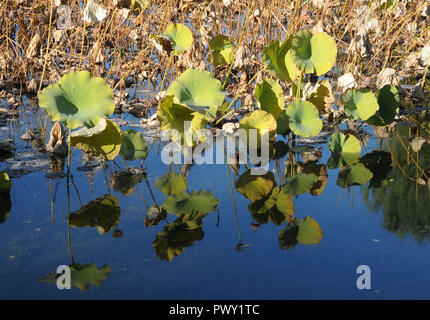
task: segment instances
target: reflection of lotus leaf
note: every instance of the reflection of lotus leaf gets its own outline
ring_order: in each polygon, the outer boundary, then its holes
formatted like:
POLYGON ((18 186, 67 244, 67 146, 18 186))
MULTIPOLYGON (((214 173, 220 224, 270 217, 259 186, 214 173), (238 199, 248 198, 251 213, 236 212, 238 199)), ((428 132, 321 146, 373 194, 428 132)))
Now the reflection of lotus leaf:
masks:
POLYGON ((245 196, 248 200, 254 201, 262 199, 271 192, 272 189, 275 184, 275 179, 273 173, 269 172, 264 175, 252 175, 250 171, 248 171, 241 175, 235 185, 238 192, 245 196))
POLYGON ((209 48, 211 51, 210 61, 214 66, 218 66, 222 65, 231 64, 233 60, 234 45, 229 38, 223 35, 219 35, 212 38, 209 42, 209 48))
POLYGON ((318 223, 311 217, 307 216, 304 220, 300 219, 296 219, 295 221, 287 225, 287 227, 280 231, 278 236, 279 240, 279 245, 281 249, 290 249, 294 247, 297 243, 305 245, 312 244, 318 244, 321 240, 323 236, 323 232, 321 228, 318 223))
POLYGON ((158 225, 159 222, 167 217, 167 212, 161 208, 160 208, 156 205, 152 205, 148 210, 146 218, 144 220, 144 225, 147 227, 158 225))
POLYGON ((297 32, 292 43, 292 59, 302 72, 307 73, 311 73, 315 72, 317 76, 319 76, 329 71, 333 66, 336 60, 337 52, 336 44, 332 37, 325 33, 319 32, 313 35, 307 30, 302 30, 297 32))
POLYGON ((8 194, 11 188, 12 184, 8 175, 6 172, 0 172, 0 193, 4 192, 8 194))
POLYGON ((89 154, 94 157, 99 157, 106 160, 113 160, 119 153, 121 149, 122 138, 121 136, 119 127, 113 122, 105 118, 101 118, 97 126, 89 129, 84 127, 72 133, 71 138, 71 146, 79 149, 89 154))
POLYGON ((90 202, 79 210, 71 214, 69 218, 69 222, 71 226, 80 228, 81 227, 96 227, 100 234, 106 233, 113 229, 118 224, 120 216, 120 209, 118 199, 112 195, 106 195, 90 202))
POLYGON ((398 111, 399 103, 399 94, 397 90, 394 86, 388 84, 378 90, 377 97, 379 109, 375 114, 366 121, 370 124, 380 126, 387 126, 393 122, 398 111))
POLYGON ((156 239, 153 243, 153 247, 158 257, 162 260, 171 261, 175 256, 179 255, 188 247, 194 244, 195 240, 202 240, 204 235, 202 228, 202 218, 206 215, 202 214, 197 214, 192 217, 188 214, 186 214, 179 217, 173 222, 164 227, 163 231, 157 234, 156 239))
POLYGON ((286 112, 289 118, 289 127, 293 132, 294 134, 299 135, 303 137, 315 136, 319 134, 322 128, 322 122, 319 116, 319 113, 317 109, 312 103, 305 101, 295 101, 287 107, 286 112))
POLYGON ((359 140, 354 136, 350 134, 345 135, 340 132, 335 132, 331 137, 329 143, 329 147, 333 154, 329 159, 327 164, 330 169, 336 168, 340 166, 351 165, 358 162, 360 156, 361 150, 361 146, 359 140))
POLYGON ((143 159, 147 156, 148 147, 147 143, 143 138, 141 133, 139 133, 132 129, 121 132, 122 138, 122 144, 120 152, 122 156, 123 156, 125 160, 130 160, 143 159))
POLYGON ((130 167, 119 171, 113 172, 110 178, 110 182, 115 192, 120 192, 123 194, 131 194, 133 188, 141 182, 144 177, 145 173, 144 169, 130 167))
POLYGON ((211 73, 207 71, 190 68, 180 75, 171 85, 167 90, 167 94, 175 96, 175 103, 180 103, 184 104, 194 111, 201 112, 206 112, 207 116, 212 117, 216 114, 217 108, 223 103, 225 95, 222 90, 221 82, 213 77, 211 73))
POLYGON ((367 169, 364 164, 358 162, 358 164, 345 168, 340 171, 338 176, 337 183, 341 188, 345 188, 356 185, 362 185, 369 181, 373 176, 372 172, 367 169))
POLYGON ((300 194, 304 193, 310 190, 314 184, 318 179, 318 178, 315 174, 311 173, 300 173, 302 174, 297 174, 293 176, 287 177, 285 181, 285 185, 282 187, 281 191, 286 194, 292 194, 290 195, 300 194))
MULTIPOLYGON (((69 266, 70 268, 70 272, 71 286, 75 286, 81 290, 86 290, 89 286, 93 285, 98 286, 105 280, 110 276, 111 269, 108 265, 98 268, 95 263, 84 265, 74 263, 69 266)), ((62 274, 58 274, 51 272, 46 277, 38 279, 38 282, 45 282, 51 284, 57 284, 57 279, 62 274)))
POLYGON ((1 193, 0 191, 0 204, 1 202, 0 209, 0 224, 5 222, 8 218, 12 207, 11 198, 9 193, 1 193))
POLYGON ((156 188, 161 190, 166 196, 174 195, 182 193, 186 190, 187 182, 186 178, 179 174, 180 175, 173 173, 168 173, 159 179, 155 181, 155 186, 156 188))
POLYGON ((351 89, 346 92, 344 96, 344 109, 346 114, 352 118, 356 120, 360 119, 362 120, 366 120, 373 116, 377 112, 379 108, 378 102, 375 96, 371 91, 363 89, 351 89))
POLYGON ((256 100, 259 102, 261 110, 263 110, 269 113, 277 120, 284 108, 284 98, 283 91, 281 87, 275 80, 271 79, 265 79, 260 83, 256 86, 255 93, 256 100))
POLYGON ((66 126, 72 129, 82 126, 92 127, 98 124, 100 118, 107 117, 113 113, 115 107, 112 90, 106 84, 105 79, 94 77, 87 71, 81 71, 79 72, 72 72, 67 74, 61 78, 58 84, 54 84, 42 90, 39 96, 39 104, 41 108, 45 110, 50 117, 52 121, 60 121, 66 124, 66 126))
POLYGON ((197 192, 193 191, 189 194, 183 193, 174 195, 165 199, 163 206, 164 209, 171 214, 177 215, 198 213, 205 214, 209 212, 214 212, 219 202, 219 199, 215 198, 210 191, 201 190, 197 192))
POLYGON ((373 174, 372 178, 369 184, 372 187, 378 188, 382 186, 384 182, 387 178, 387 176, 392 169, 393 168, 391 154, 387 152, 383 151, 372 151, 374 152, 364 155, 359 161, 364 164, 373 174))
POLYGON ((264 224, 270 221, 274 223, 275 225, 279 225, 289 220, 294 214, 294 206, 292 203, 292 198, 286 197, 282 197, 280 191, 279 187, 275 187, 269 195, 263 199, 252 202, 248 207, 249 211, 251 212, 254 219, 259 223, 264 224))

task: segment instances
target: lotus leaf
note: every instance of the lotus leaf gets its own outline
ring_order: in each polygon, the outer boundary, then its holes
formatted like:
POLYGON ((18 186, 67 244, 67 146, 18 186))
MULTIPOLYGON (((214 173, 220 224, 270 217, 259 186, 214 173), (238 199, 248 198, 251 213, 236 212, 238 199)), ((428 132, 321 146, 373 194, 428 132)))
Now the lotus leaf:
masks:
POLYGON ((278 40, 274 41, 267 46, 263 50, 263 61, 266 67, 272 74, 276 76, 281 80, 291 82, 295 80, 300 73, 300 72, 294 63, 292 59, 291 51, 292 43, 292 37, 289 37, 285 42, 281 44, 278 40))
POLYGON ((366 121, 370 124, 380 126, 385 126, 390 124, 393 122, 398 111, 399 103, 399 94, 397 90, 394 86, 387 84, 378 91, 377 96, 377 100, 379 105, 379 109, 376 113, 366 121))
POLYGON ((119 127, 113 122, 105 118, 101 118, 96 126, 92 128, 82 128, 72 133, 71 138, 71 146, 79 149, 89 154, 94 157, 100 157, 106 160, 113 160, 119 153, 121 149, 122 139, 119 127))
POLYGON ((257 110, 244 117, 240 121, 240 129, 246 130, 247 134, 248 144, 250 141, 250 136, 251 130, 257 130, 257 146, 261 146, 261 137, 263 133, 262 130, 266 131, 269 135, 269 140, 274 140, 276 134, 277 124, 275 119, 272 115, 265 111, 261 110, 257 110))
POLYGON ((50 117, 52 121, 61 121, 68 127, 72 129, 82 126, 93 127, 99 123, 100 118, 107 117, 113 113, 115 105, 112 91, 106 83, 104 79, 92 76, 90 72, 84 71, 72 72, 63 76, 57 84, 51 85, 40 92, 39 99, 39 104, 41 108, 45 110, 50 117))
POLYGON ((376 98, 372 92, 368 90, 362 89, 351 89, 346 92, 344 96, 344 109, 346 114, 356 120, 360 119, 363 120, 367 120, 377 112, 379 108, 378 102, 376 98))
POLYGON ((156 37, 158 42, 160 43, 163 48, 168 54, 172 53, 174 55, 178 55, 188 50, 192 46, 193 40, 193 36, 189 28, 182 24, 175 23, 169 25, 163 33, 158 37, 156 37))
POLYGON ((281 87, 274 79, 268 79, 264 80, 256 86, 255 92, 255 96, 260 106, 260 109, 265 111, 269 113, 277 120, 284 108, 284 98, 283 91, 281 87))
POLYGON ((319 116, 319 113, 317 109, 312 103, 305 101, 295 101, 287 107, 286 112, 289 118, 289 127, 293 132, 294 134, 299 135, 303 137, 315 136, 319 134, 322 128, 322 122, 319 116))
POLYGON ((171 85, 167 90, 167 94, 175 97, 173 102, 184 104, 194 111, 205 112, 207 116, 212 117, 216 114, 217 108, 223 103, 225 96, 224 92, 222 90, 221 82, 213 77, 211 73, 207 71, 190 68, 180 75, 171 85))
POLYGON ((219 66, 231 64, 233 61, 234 45, 232 41, 227 37, 223 35, 219 35, 212 38, 209 42, 209 48, 211 51, 210 62, 215 66, 219 66))
POLYGON ((125 131, 121 131, 122 141, 122 145, 120 151, 121 155, 125 160, 129 160, 144 159, 147 155, 148 150, 148 146, 147 142, 143 138, 141 133, 139 133, 132 129, 125 131))
POLYGON ((341 132, 337 132, 333 134, 332 133, 329 143, 329 147, 332 152, 336 153, 340 153, 359 154, 361 153, 361 146, 359 140, 354 136, 350 134, 345 135, 341 132))
POLYGON ((336 44, 333 38, 327 34, 322 32, 318 32, 313 35, 307 30, 302 30, 297 32, 292 42, 292 58, 294 62, 303 73, 311 73, 315 72, 317 76, 324 74, 330 70, 336 62, 337 52, 336 44))

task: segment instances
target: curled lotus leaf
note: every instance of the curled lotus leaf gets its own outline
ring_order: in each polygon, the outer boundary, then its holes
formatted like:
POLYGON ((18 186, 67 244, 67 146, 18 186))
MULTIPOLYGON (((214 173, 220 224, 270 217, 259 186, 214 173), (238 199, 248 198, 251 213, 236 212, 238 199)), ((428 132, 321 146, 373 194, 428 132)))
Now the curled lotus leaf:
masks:
POLYGON ((213 117, 216 113, 217 109, 224 101, 225 95, 222 89, 221 82, 213 77, 211 73, 207 71, 190 68, 180 75, 171 85, 167 91, 167 95, 174 95, 174 103, 180 103, 185 105, 193 111, 204 113, 209 117, 213 117))
POLYGON ((39 97, 39 104, 41 108, 45 110, 50 117, 52 121, 61 121, 68 127, 72 129, 82 126, 93 127, 98 124, 100 118, 107 117, 113 113, 115 105, 112 89, 106 83, 104 79, 92 76, 90 72, 86 71, 72 72, 63 76, 58 83, 49 86, 41 91, 39 97))
POLYGON ((89 154, 94 157, 98 157, 107 160, 113 160, 119 153, 121 149, 122 139, 119 127, 113 122, 105 118, 101 118, 96 126, 92 128, 88 128, 84 127, 72 133, 71 138, 71 146, 79 149, 89 154))

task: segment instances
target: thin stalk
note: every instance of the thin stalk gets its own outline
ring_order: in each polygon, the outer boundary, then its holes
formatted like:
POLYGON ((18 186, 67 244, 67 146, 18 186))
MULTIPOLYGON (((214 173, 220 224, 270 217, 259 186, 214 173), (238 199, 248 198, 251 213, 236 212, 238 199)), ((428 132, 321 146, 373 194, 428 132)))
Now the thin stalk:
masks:
POLYGON ((242 31, 238 42, 235 49, 234 53, 233 57, 234 56, 232 63, 230 65, 229 69, 222 87, 222 89, 224 89, 227 81, 231 72, 233 66, 236 59, 236 55, 243 37, 245 31, 248 24, 249 18, 252 11, 254 5, 254 1, 253 0, 250 8, 248 12, 244 27, 243 26, 242 31))

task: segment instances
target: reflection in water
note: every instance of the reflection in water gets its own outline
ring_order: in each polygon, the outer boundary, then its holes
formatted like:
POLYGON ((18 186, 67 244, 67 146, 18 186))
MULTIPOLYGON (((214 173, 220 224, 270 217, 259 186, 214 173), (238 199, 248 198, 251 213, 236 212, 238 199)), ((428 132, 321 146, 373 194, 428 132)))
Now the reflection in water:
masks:
POLYGON ((164 227, 162 231, 156 235, 156 239, 153 244, 157 256, 162 260, 171 261, 174 257, 183 253, 186 248, 192 246, 196 240, 202 240, 204 235, 202 228, 202 220, 207 214, 196 213, 198 214, 183 214, 173 222, 164 227))
POLYGON ((5 222, 8 219, 12 206, 10 194, 9 192, 0 192, 0 224, 5 222))
MULTIPOLYGON (((100 268, 97 267, 95 263, 88 264, 84 265, 75 263, 69 265, 70 270, 70 274, 71 286, 77 287, 81 290, 86 290, 92 285, 99 286, 102 282, 108 278, 111 272, 111 269, 109 265, 106 265, 100 268)), ((37 279, 41 283, 57 284, 57 279, 62 275, 55 273, 51 272, 45 277, 37 279)))
MULTIPOLYGON (((409 139, 413 139, 417 134, 413 134, 410 129, 401 125, 397 125, 391 137, 385 141, 384 148, 391 152, 394 167, 389 174, 389 179, 384 179, 375 185, 381 185, 380 188, 372 188, 372 183, 367 187, 362 187, 361 191, 364 199, 369 209, 376 211, 382 210, 384 216, 383 225, 387 230, 394 232, 401 238, 410 233, 419 241, 426 239, 430 239, 430 212, 428 208, 428 202, 430 198, 430 193, 428 185, 428 179, 430 167, 430 144, 423 143, 418 153, 413 151, 412 147, 409 143, 409 139), (417 166, 417 159, 420 166, 417 166)), ((381 170, 385 167, 381 165, 381 170)))
POLYGON ((83 207, 78 211, 71 214, 69 218, 69 222, 71 226, 79 228, 82 227, 96 227, 100 234, 104 234, 110 231, 116 227, 119 221, 120 215, 120 209, 118 200, 114 195, 109 194, 92 201, 83 207))

